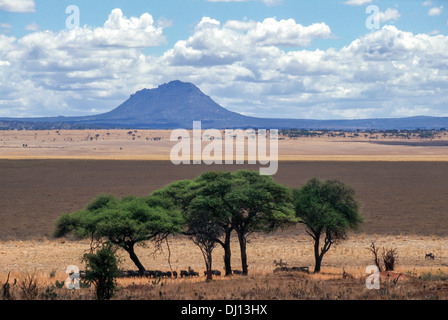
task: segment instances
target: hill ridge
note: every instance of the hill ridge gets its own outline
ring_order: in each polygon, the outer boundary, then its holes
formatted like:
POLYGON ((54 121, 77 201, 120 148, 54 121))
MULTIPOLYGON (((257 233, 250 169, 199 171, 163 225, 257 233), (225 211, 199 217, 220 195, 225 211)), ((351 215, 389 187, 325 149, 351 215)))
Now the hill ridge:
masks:
POLYGON ((440 117, 419 116, 402 118, 383 118, 348 120, 315 120, 301 119, 259 118, 246 116, 226 109, 218 104, 209 96, 204 93, 193 83, 174 80, 150 89, 144 88, 130 95, 128 99, 111 111, 96 115, 77 117, 12 118, 0 118, 4 127, 18 128, 17 123, 43 123, 46 127, 57 124, 65 128, 110 128, 161 129, 175 129, 180 128, 191 129, 194 121, 202 121, 203 129, 214 128, 218 129, 235 128, 297 129, 320 130, 324 129, 333 130, 363 130, 376 129, 380 130, 401 129, 433 129, 448 128, 448 117, 440 117))

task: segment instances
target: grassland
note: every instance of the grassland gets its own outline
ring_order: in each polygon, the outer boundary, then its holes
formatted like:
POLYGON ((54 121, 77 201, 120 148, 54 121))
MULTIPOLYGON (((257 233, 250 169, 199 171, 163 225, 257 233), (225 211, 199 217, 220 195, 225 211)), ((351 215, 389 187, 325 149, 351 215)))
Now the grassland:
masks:
MULTIPOLYGON (((329 299, 333 300, 382 299, 448 299, 448 266, 447 243, 445 238, 417 236, 380 236, 352 235, 350 239, 338 245, 325 256, 322 273, 318 274, 290 273, 274 273, 273 259, 286 261, 289 266, 313 266, 312 241, 301 233, 295 236, 291 230, 287 232, 252 237, 248 249, 250 276, 217 277, 211 282, 206 282, 204 277, 189 279, 163 279, 159 282, 153 279, 143 278, 118 279, 120 290, 114 298, 120 300, 134 299, 139 300, 231 300, 248 299, 262 300, 329 299), (372 240, 379 246, 397 248, 399 256, 397 272, 402 274, 397 283, 392 282, 395 274, 388 275, 383 273, 381 277, 382 282, 380 290, 368 290, 365 285, 366 274, 364 269, 372 263, 372 257, 367 249, 372 240), (426 252, 433 252, 436 257, 433 261, 425 259, 426 252), (343 279, 343 270, 354 278, 343 279)), ((66 280, 65 268, 69 265, 78 265, 82 267, 81 257, 89 248, 89 242, 64 240, 22 241, 6 241, 0 246, 1 284, 6 281, 8 270, 12 270, 10 277, 10 283, 18 282, 11 290, 15 299, 22 299, 23 290, 19 285, 27 275, 34 274, 39 287, 35 299, 94 299, 94 289, 84 287, 74 293, 56 285, 66 280)), ((169 270, 183 270, 190 266, 201 273, 205 269, 200 251, 190 240, 184 237, 176 237, 170 240, 170 256, 166 247, 155 253, 152 247, 138 248, 139 257, 148 269, 169 270)), ((124 252, 120 252, 121 266, 124 270, 136 269, 124 252)), ((214 268, 222 269, 222 249, 216 248, 214 254, 214 268)), ((238 269, 240 262, 236 242, 234 241, 232 266, 238 269)))
MULTIPOLYGON (((291 187, 298 187, 312 177, 339 179, 355 188, 366 222, 358 234, 351 234, 348 240, 340 243, 325 256, 321 274, 274 273, 273 259, 283 259, 290 266, 313 266, 312 243, 300 227, 269 234, 254 234, 248 243, 249 277, 217 278, 208 284, 203 277, 196 279, 165 279, 157 283, 145 278, 121 279, 116 299, 268 299, 448 299, 448 218, 447 214, 448 174, 448 148, 443 146, 402 145, 372 143, 368 138, 312 137, 281 140, 279 144, 281 162, 275 180, 291 187), (404 275, 395 284, 383 276, 382 290, 367 290, 365 286, 365 268, 373 262, 367 248, 373 240, 381 247, 398 248, 398 271, 404 275), (435 260, 424 259, 427 252, 435 253, 435 260), (352 275, 353 279, 342 279, 343 270, 352 275)), ((72 264, 82 267, 81 256, 89 247, 89 242, 70 239, 55 240, 51 236, 55 219, 62 213, 77 211, 100 193, 113 194, 119 197, 129 195, 145 195, 176 180, 196 177, 206 170, 231 171, 242 169, 258 170, 258 166, 239 165, 225 166, 175 166, 166 160, 166 153, 172 145, 166 138, 167 132, 89 131, 9 131, 0 133, 0 283, 4 283, 10 271, 13 298, 22 299, 22 290, 18 284, 25 275, 35 273, 38 284, 37 299, 94 299, 92 287, 73 292, 55 286, 56 281, 65 281, 65 267, 72 264)), ((170 239, 170 260, 166 246, 156 253, 152 247, 138 248, 138 255, 148 270, 182 270, 190 266, 202 273, 204 265, 200 251, 188 238, 177 236, 170 239)), ((233 245, 232 266, 239 269, 239 250, 235 238, 233 245)), ((214 253, 214 268, 222 270, 222 250, 218 247, 214 253)), ((129 258, 121 251, 123 269, 135 269, 129 258)), ((395 138, 379 137, 393 143, 395 138)), ((446 136, 439 136, 437 141, 446 141, 446 136)))

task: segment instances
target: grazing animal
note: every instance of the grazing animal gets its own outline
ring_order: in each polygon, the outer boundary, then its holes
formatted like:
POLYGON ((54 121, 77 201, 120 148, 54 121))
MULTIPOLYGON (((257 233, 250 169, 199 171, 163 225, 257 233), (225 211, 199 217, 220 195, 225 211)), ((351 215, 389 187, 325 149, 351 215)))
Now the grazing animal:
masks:
MULTIPOLYGON (((217 270, 211 270, 211 274, 215 276, 221 276, 221 271, 217 270)), ((207 271, 204 271, 204 276, 207 276, 207 271)))
POLYGON ((282 260, 281 258, 279 262, 278 263, 275 259, 273 262, 274 265, 278 267, 287 267, 287 263, 282 261, 282 260))
POLYGON ((177 271, 173 271, 172 274, 175 279, 177 279, 178 275, 177 271))
POLYGON ((144 272, 144 276, 145 276, 150 278, 154 276, 154 271, 148 271, 148 270, 144 272))
POLYGON ((212 274, 215 276, 221 276, 221 271, 217 270, 212 270, 212 274))
POLYGON ((128 276, 131 277, 139 277, 141 276, 140 272, 136 271, 128 271, 128 276))
POLYGON ((287 272, 292 271, 292 269, 285 267, 279 267, 275 269, 274 269, 273 273, 283 272, 287 272))
POLYGON ((164 276, 164 273, 162 271, 158 270, 154 271, 154 278, 159 278, 164 276))
POLYGON ((343 279, 354 279, 354 277, 345 271, 345 268, 343 268, 343 276, 342 274, 343 279))
POLYGON ((241 275, 244 273, 242 271, 238 270, 233 270, 233 274, 236 275, 241 275))
POLYGON ((429 259, 434 260, 435 258, 434 254, 432 253, 426 253, 425 259, 429 259))
POLYGON ((190 275, 188 271, 184 270, 181 270, 180 272, 180 276, 181 278, 186 277, 188 277, 190 275))
MULTIPOLYGON (((171 271, 165 272, 158 270, 152 271, 148 270, 146 271, 145 271, 143 275, 146 277, 151 278, 157 279, 158 278, 171 278, 173 274, 171 271)), ((177 274, 176 272, 176 276, 177 278, 177 274)))
POLYGON ((309 267, 292 267, 291 270, 296 271, 307 273, 309 273, 309 267))
POLYGON ((309 273, 309 267, 290 267, 292 268, 284 267, 279 267, 273 270, 274 273, 283 272, 293 272, 291 271, 300 272, 309 273))

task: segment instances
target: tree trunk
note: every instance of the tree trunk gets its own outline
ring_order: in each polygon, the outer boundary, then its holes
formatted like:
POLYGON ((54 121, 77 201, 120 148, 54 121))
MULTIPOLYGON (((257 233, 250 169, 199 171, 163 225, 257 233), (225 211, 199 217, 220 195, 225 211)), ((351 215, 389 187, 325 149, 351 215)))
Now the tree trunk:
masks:
POLYGON ((231 258, 231 249, 230 245, 231 235, 232 229, 228 229, 227 231, 226 229, 225 239, 223 247, 224 251, 224 259, 225 271, 225 275, 228 276, 232 275, 231 258))
POLYGON ((143 274, 146 270, 135 253, 134 249, 134 245, 133 243, 131 244, 127 244, 124 248, 129 254, 131 259, 134 263, 138 269, 140 274, 143 274))
POLYGON ((206 264, 207 280, 212 280, 212 254, 211 252, 207 252, 206 255, 206 264))
POLYGON ((240 245, 241 256, 242 266, 242 271, 243 275, 248 275, 247 255, 246 250, 246 245, 247 241, 244 235, 240 232, 238 232, 238 237, 240 245))
POLYGON ((315 243, 314 244, 314 250, 315 262, 315 266, 314 273, 319 273, 321 269, 321 265, 322 257, 320 254, 319 250, 321 249, 319 248, 320 242, 320 234, 314 236, 315 243))

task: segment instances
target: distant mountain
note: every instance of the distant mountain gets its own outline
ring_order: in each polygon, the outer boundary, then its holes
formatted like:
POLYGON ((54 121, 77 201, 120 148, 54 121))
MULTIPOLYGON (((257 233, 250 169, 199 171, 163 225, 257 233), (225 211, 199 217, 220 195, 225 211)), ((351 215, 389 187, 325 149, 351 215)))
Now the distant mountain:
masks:
POLYGON ((75 117, 20 118, 0 118, 0 128, 46 129, 50 128, 63 129, 98 128, 168 129, 192 128, 193 121, 202 121, 202 127, 219 129, 232 128, 247 128, 286 129, 290 128, 305 129, 353 130, 360 129, 364 130, 373 129, 383 130, 396 129, 433 129, 448 128, 448 118, 427 117, 394 118, 355 120, 314 120, 262 118, 248 117, 228 110, 220 106, 193 84, 176 80, 162 85, 154 89, 144 89, 135 93, 121 105, 109 112, 93 116, 75 117))
POLYGON ((209 127, 218 126, 225 124, 241 123, 245 121, 245 116, 230 111, 220 106, 193 84, 179 81, 174 81, 161 85, 155 89, 144 89, 135 93, 126 101, 115 109, 107 113, 92 117, 88 120, 98 123, 123 125, 127 126, 169 128, 183 128, 192 126, 193 121, 201 120, 205 126, 209 127))

